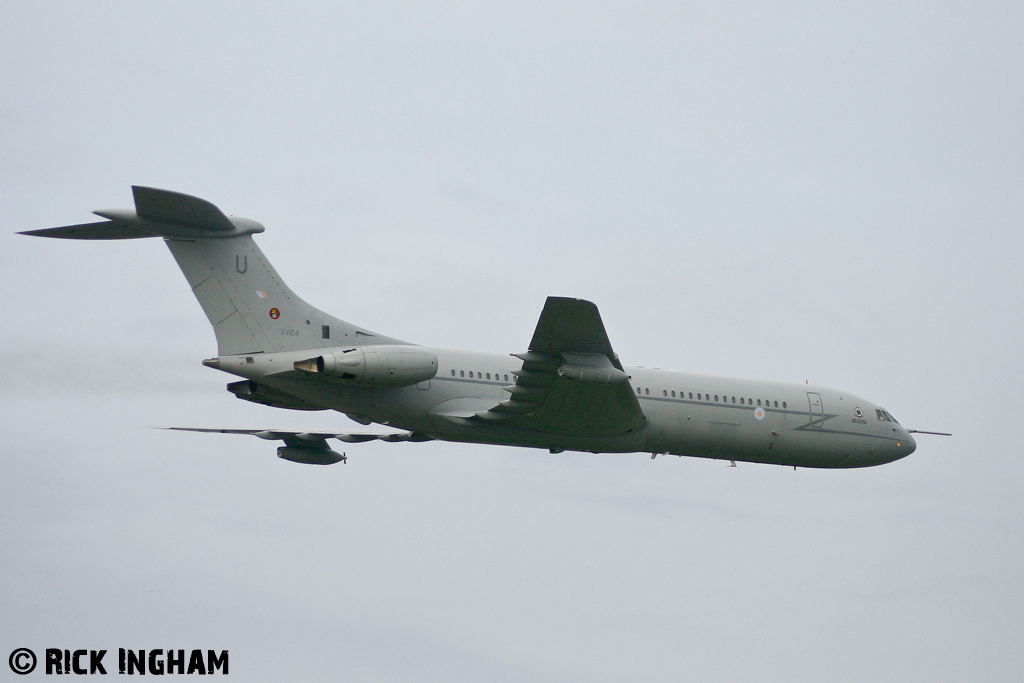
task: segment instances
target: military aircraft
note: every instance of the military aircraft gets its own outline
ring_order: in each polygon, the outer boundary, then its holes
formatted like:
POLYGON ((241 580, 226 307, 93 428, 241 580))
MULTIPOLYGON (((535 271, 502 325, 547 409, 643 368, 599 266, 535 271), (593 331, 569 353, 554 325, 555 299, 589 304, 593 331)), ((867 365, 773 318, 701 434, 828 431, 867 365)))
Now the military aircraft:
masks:
POLYGON ((227 215, 209 201, 179 193, 134 185, 135 209, 94 211, 103 221, 19 233, 54 238, 101 240, 161 237, 167 244, 214 329, 219 353, 202 364, 243 378, 227 385, 228 391, 243 400, 291 410, 335 410, 364 425, 379 424, 402 431, 378 433, 176 428, 192 431, 246 434, 283 442, 277 456, 301 464, 330 464, 347 460, 329 447, 327 440, 409 442, 437 440, 589 452, 667 454, 817 468, 852 468, 884 464, 909 455, 917 448, 913 436, 882 407, 848 393, 817 386, 774 383, 624 366, 612 347, 596 305, 582 299, 548 297, 527 350, 507 356, 419 346, 372 332, 324 313, 303 301, 286 285, 252 238, 265 228, 256 221, 227 215))

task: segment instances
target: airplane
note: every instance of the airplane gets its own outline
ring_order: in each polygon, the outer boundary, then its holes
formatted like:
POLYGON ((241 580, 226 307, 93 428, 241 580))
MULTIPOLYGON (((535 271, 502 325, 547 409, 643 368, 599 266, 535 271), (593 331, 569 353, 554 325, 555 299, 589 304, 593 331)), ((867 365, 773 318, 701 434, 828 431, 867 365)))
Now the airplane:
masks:
POLYGON ((527 349, 509 356, 420 346, 378 334, 326 314, 299 298, 284 282, 252 238, 266 228, 256 221, 227 215, 207 200, 166 190, 133 185, 135 209, 94 210, 104 221, 21 232, 26 235, 83 240, 108 240, 159 237, 166 243, 213 327, 219 353, 202 364, 242 378, 227 385, 227 390, 241 400, 292 410, 335 410, 363 425, 378 424, 401 431, 384 433, 283 431, 268 429, 170 428, 188 431, 246 434, 283 442, 276 455, 291 462, 322 465, 348 461, 326 443, 331 438, 345 443, 445 441, 525 447, 564 452, 665 454, 809 468, 859 468, 889 463, 915 452, 913 433, 949 434, 906 429, 885 408, 848 393, 819 386, 776 383, 625 366, 614 352, 596 305, 580 298, 548 297, 527 349))

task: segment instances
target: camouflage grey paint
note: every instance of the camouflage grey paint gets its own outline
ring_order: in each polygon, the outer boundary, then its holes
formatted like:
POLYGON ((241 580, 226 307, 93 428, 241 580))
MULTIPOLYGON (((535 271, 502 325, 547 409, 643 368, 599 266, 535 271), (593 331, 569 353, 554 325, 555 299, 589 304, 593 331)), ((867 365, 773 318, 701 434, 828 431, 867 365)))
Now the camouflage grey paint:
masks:
MULTIPOLYGON (((387 441, 430 439, 593 452, 645 452, 810 467, 843 468, 879 465, 911 454, 917 445, 901 425, 880 417, 880 407, 864 399, 823 387, 772 383, 621 366, 608 341, 597 311, 588 301, 549 299, 533 340, 543 350, 510 356, 418 347, 437 361, 424 380, 405 386, 388 386, 316 372, 316 358, 341 356, 355 348, 406 343, 373 333, 321 312, 293 294, 251 238, 264 227, 254 221, 226 216, 214 205, 189 195, 133 186, 137 209, 95 212, 109 221, 32 231, 23 234, 74 239, 128 239, 159 236, 165 240, 216 333, 219 356, 203 363, 252 382, 256 392, 228 385, 238 397, 284 407, 337 410, 364 424, 375 422, 409 431, 407 435, 385 435, 387 441), (531 386, 523 386, 523 376, 534 375, 550 361, 549 385, 581 387, 585 397, 589 380, 596 395, 615 397, 624 421, 622 430, 608 429, 605 416, 588 433, 584 414, 573 431, 541 427, 529 429, 531 386), (587 373, 581 363, 602 353, 607 360, 598 371, 587 373), (502 412, 497 405, 513 406, 502 412)), ((327 436, 355 442, 377 435, 313 435, 240 430, 267 438, 284 438, 286 459, 323 464, 338 461, 325 446, 327 436), (316 446, 308 459, 294 455, 306 440, 316 446)))

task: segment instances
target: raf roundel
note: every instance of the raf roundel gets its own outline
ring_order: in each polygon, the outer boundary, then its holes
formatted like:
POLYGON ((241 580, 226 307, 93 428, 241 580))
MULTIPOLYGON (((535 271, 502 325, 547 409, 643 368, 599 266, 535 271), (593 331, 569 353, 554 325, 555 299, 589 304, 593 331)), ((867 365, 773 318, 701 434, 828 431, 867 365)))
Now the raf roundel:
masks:
POLYGON ((762 420, 765 416, 765 412, 763 408, 759 407, 754 410, 754 417, 758 420, 762 420))
POLYGON ((274 307, 269 310, 269 314, 272 319, 277 320, 280 316, 280 312, 278 308, 274 307))

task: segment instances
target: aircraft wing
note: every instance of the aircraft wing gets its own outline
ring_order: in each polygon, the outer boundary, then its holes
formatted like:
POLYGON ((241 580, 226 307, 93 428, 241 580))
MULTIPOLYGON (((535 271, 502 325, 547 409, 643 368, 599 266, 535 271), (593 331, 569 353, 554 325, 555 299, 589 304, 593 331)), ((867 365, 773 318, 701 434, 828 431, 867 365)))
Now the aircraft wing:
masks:
POLYGON ((360 443, 375 440, 379 440, 387 442, 404 442, 408 441, 417 442, 432 440, 428 435, 412 432, 403 432, 382 434, 362 433, 306 432, 274 430, 244 429, 195 428, 185 427, 165 427, 170 430, 196 432, 252 435, 267 440, 283 440, 288 446, 302 447, 323 442, 330 438, 337 439, 346 443, 360 443))
POLYGON ((559 435, 604 437, 619 436, 643 429, 646 419, 621 364, 613 351, 598 310, 592 302, 570 298, 548 297, 527 352, 514 355, 524 361, 522 369, 515 372, 517 382, 507 389, 511 397, 488 410, 476 413, 472 420, 493 423, 501 423, 534 431, 559 435))
POLYGON ((348 443, 357 443, 375 440, 391 442, 412 441, 429 441, 432 437, 414 432, 404 432, 384 434, 318 432, 305 432, 274 430, 166 427, 165 429, 206 433, 219 433, 253 435, 263 439, 284 441, 285 445, 278 448, 277 453, 279 458, 302 464, 323 465, 334 464, 338 462, 347 463, 347 456, 331 450, 327 443, 327 439, 332 438, 348 443))

